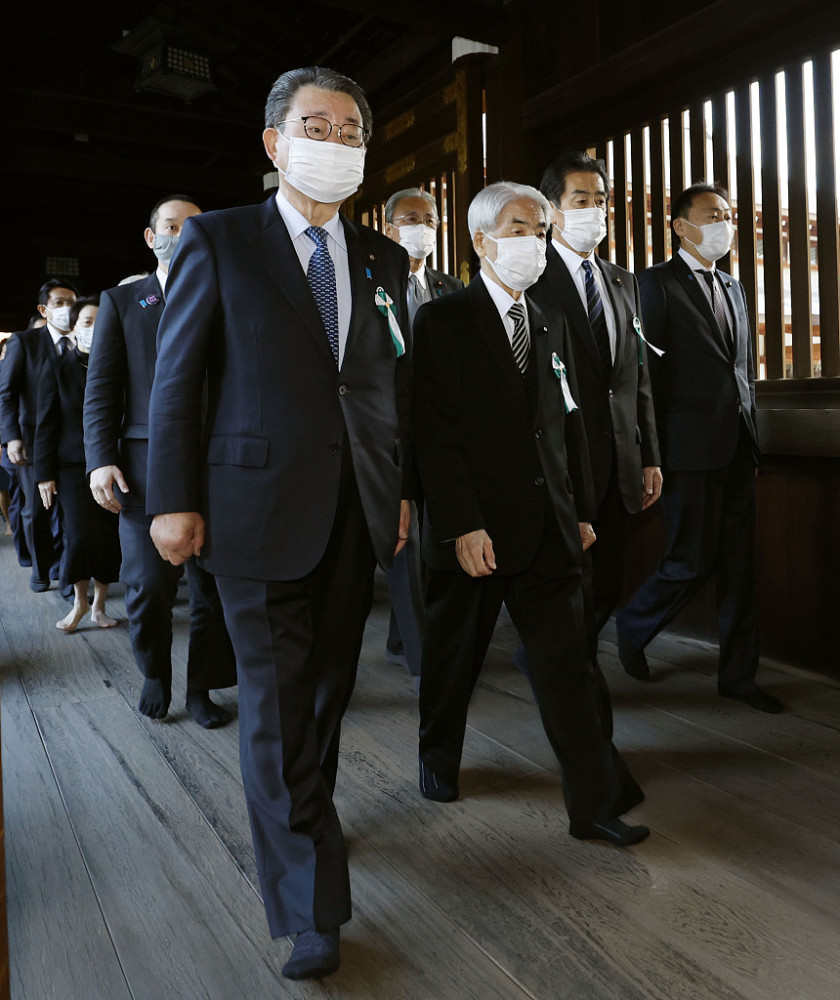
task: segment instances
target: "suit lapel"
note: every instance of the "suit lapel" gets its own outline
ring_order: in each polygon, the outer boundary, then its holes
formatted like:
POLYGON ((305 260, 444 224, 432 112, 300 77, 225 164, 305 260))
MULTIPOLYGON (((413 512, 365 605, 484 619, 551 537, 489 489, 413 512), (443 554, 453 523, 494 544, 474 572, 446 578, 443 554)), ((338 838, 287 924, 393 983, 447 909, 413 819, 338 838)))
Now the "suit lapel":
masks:
POLYGON ((498 310, 485 285, 483 278, 476 277, 466 288, 473 299, 473 317, 482 342, 511 386, 521 392, 522 386, 522 376, 514 360, 512 351, 505 327, 498 310))
POLYGON ((600 357, 588 316, 575 283, 568 268, 553 246, 549 245, 547 252, 547 268, 548 280, 554 283, 559 295, 561 305, 567 317, 577 339, 587 350, 597 370, 601 368, 600 357))
POLYGON ((550 363, 550 353, 549 330, 543 314, 530 297, 525 294, 529 320, 529 327, 531 338, 531 362, 534 364, 537 378, 537 397, 538 403, 542 396, 543 390, 549 377, 553 376, 553 370, 550 363))
POLYGON ((134 284, 134 295, 133 308, 137 315, 137 321, 141 330, 142 352, 147 372, 149 387, 154 379, 157 349, 157 332, 165 302, 164 294, 155 273, 134 284))
POLYGON ((615 330, 616 341, 613 364, 613 369, 623 354, 628 333, 626 318, 628 312, 627 291, 624 285, 624 280, 610 262, 601 261, 596 255, 596 266, 600 269, 612 308, 615 330))
MULTIPOLYGON (((347 342, 345 346, 344 360, 345 364, 360 336, 366 320, 370 318, 374 304, 374 297, 377 285, 373 278, 376 259, 375 253, 366 245, 361 231, 346 218, 342 217, 348 253, 348 259, 352 296, 352 310, 347 342)), ((397 289, 384 288, 385 292, 393 298, 397 289)))
POLYGON ((710 334, 717 345, 724 351, 726 355, 730 357, 730 348, 727 342, 725 333, 721 331, 705 293, 699 286, 697 279, 692 268, 679 256, 673 256, 671 261, 678 279, 684 288, 690 299, 706 320, 710 334))
POLYGON ((334 367, 335 362, 315 300, 286 226, 272 197, 263 204, 262 215, 263 228, 251 239, 257 249, 257 255, 276 287, 300 318, 306 331, 313 339, 324 360, 334 367))

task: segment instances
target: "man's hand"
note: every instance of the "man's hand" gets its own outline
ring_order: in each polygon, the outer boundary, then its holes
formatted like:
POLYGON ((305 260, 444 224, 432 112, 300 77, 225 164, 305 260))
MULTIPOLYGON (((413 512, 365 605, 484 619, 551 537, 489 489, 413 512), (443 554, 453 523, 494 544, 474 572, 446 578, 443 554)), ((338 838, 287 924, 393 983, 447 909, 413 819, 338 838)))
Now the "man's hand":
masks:
POLYGON ((56 481, 42 481, 37 484, 40 495, 44 508, 49 510, 52 505, 52 497, 57 494, 56 481))
POLYGON ((596 540, 596 535, 590 522, 579 522, 579 529, 583 550, 586 551, 596 540))
POLYGON ((409 535, 410 517, 411 514, 410 501, 403 499, 400 505, 400 514, 398 532, 398 541, 394 551, 394 557, 403 549, 408 539, 409 535))
POLYGON ((27 454, 26 449, 22 440, 12 440, 7 443, 7 453, 10 461, 16 465, 25 465, 27 461, 27 454))
POLYGON ((455 549, 458 560, 462 568, 472 577, 488 576, 497 568, 491 539, 484 529, 479 529, 457 537, 455 549))
POLYGON ((115 482, 122 493, 126 494, 130 491, 118 466, 112 465, 94 469, 90 477, 90 488, 93 496, 97 503, 105 509, 118 514, 123 507, 114 496, 113 489, 115 482))
POLYGON ((161 557, 174 565, 180 565, 192 556, 199 555, 204 542, 204 520, 199 512, 180 512, 154 515, 150 531, 151 537, 161 557))
POLYGON ((645 510, 659 499, 661 492, 663 482, 663 478, 659 467, 643 467, 643 490, 642 509, 645 510))

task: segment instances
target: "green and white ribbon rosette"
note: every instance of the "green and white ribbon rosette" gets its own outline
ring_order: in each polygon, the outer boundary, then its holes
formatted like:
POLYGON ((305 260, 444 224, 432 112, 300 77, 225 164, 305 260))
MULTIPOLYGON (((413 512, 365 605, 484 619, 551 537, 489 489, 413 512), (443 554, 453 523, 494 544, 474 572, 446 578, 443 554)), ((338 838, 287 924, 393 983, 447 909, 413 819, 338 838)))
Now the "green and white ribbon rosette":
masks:
POLYGON ((397 357, 401 357, 405 352, 405 342, 396 315, 392 298, 385 291, 381 286, 376 289, 375 296, 375 303, 380 312, 387 318, 390 335, 395 348, 397 357))
POLYGON ((639 366, 643 365, 644 361, 643 349, 643 345, 647 345, 647 347, 660 357, 664 356, 665 351, 656 347, 646 340, 642 328, 641 322, 638 316, 634 314, 633 321, 633 326, 638 338, 638 348, 639 366))
POLYGON ((561 388, 566 414, 579 409, 573 398, 569 387, 566 372, 566 367, 555 351, 552 355, 552 368, 556 378, 560 379, 561 383, 561 388))

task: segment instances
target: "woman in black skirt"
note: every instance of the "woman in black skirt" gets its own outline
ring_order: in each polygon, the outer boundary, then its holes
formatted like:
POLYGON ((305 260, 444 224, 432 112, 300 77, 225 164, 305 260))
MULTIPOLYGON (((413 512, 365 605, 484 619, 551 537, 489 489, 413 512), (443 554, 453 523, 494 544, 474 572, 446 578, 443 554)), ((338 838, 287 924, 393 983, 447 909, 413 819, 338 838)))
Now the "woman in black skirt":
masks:
POLYGON ((90 609, 93 624, 103 628, 114 627, 118 622, 105 613, 105 602, 109 584, 118 579, 121 559, 117 517, 100 507, 91 495, 85 469, 83 430, 83 406, 88 360, 98 306, 98 298, 77 299, 71 310, 71 331, 76 345, 45 362, 39 382, 37 424, 34 445, 34 472, 44 507, 49 508, 57 495, 62 515, 64 552, 60 573, 60 585, 72 584, 74 589, 74 609, 55 626, 68 633, 74 631, 90 609), (93 606, 89 606, 88 589, 91 578, 94 585, 93 606))

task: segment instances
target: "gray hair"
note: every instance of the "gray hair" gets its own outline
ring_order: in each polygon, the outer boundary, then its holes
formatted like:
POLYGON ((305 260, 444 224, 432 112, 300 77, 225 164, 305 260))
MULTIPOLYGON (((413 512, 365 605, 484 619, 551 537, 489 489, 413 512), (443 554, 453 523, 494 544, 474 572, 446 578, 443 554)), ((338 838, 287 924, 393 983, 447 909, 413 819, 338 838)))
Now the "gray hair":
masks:
POLYGON ((361 114, 362 126, 368 130, 367 141, 372 133, 372 113, 364 92, 361 87, 352 80, 331 69, 322 67, 306 67, 288 71, 280 76, 275 82, 267 98, 265 110, 265 128, 273 128, 286 119, 298 90, 305 86, 313 86, 323 90, 347 94, 354 100, 361 114))
POLYGON ((399 191, 391 195, 386 204, 384 212, 385 222, 392 225, 397 206, 402 200, 410 198, 420 198, 427 202, 433 210, 435 218, 438 219, 439 215, 437 205, 433 196, 417 187, 413 187, 399 191))
POLYGON ((499 216, 507 204, 520 198, 528 198, 536 202, 542 212, 546 226, 551 224, 551 208, 545 196, 532 186, 503 181, 488 186, 481 190, 471 202, 468 212, 468 224, 471 237, 474 238, 477 232, 491 233, 496 227, 499 216))

